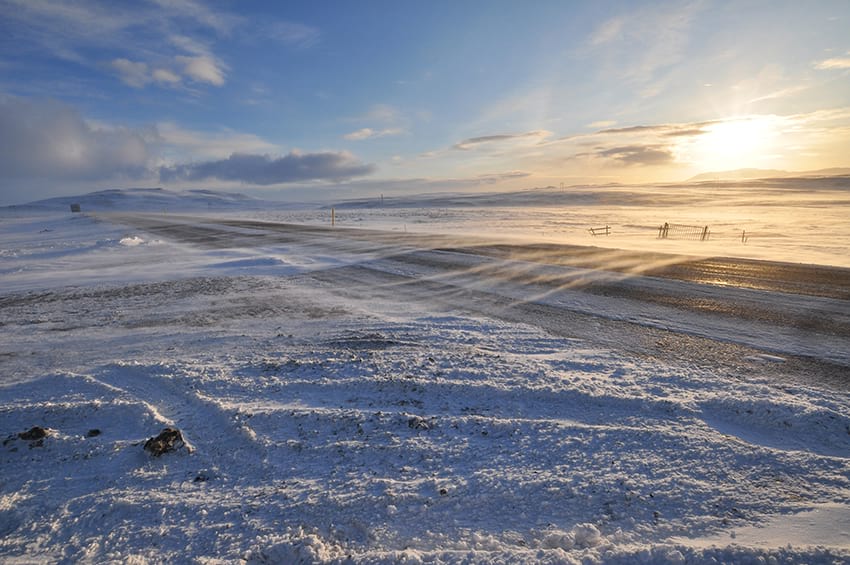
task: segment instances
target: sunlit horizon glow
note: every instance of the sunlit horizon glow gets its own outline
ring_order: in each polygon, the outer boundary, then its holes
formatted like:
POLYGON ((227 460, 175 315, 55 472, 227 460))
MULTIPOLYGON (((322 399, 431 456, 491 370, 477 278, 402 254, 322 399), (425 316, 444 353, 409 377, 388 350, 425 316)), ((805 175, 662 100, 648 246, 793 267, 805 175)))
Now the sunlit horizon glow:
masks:
POLYGON ((143 186, 226 189, 273 198, 315 199, 445 191, 493 191, 565 184, 680 182, 699 174, 744 169, 767 169, 793 172, 850 167, 850 3, 838 2, 764 4, 714 1, 669 5, 623 2, 577 4, 543 0, 530 5, 504 1, 412 5, 372 4, 368 10, 344 1, 295 6, 261 2, 173 2, 162 0, 117 4, 96 0, 74 2, 0 0, 0 73, 0 205, 103 188, 143 186))
POLYGON ((680 149, 682 153, 680 157, 683 161, 702 171, 723 171, 747 168, 761 168, 765 169, 781 167, 786 158, 783 152, 783 148, 779 141, 783 120, 774 116, 753 116, 719 121, 705 127, 702 134, 687 138, 680 149))

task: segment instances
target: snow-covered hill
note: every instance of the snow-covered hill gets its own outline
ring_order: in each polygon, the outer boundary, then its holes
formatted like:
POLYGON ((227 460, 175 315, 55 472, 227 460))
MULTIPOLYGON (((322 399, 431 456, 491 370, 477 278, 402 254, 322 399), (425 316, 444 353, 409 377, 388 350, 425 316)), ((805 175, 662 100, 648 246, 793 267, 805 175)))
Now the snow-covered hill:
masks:
POLYGON ((271 206, 282 208, 286 204, 279 202, 271 202, 240 194, 208 190, 173 191, 161 188, 130 188, 103 190, 75 196, 59 197, 41 200, 18 206, 10 207, 16 210, 48 211, 69 210, 71 204, 79 204, 82 212, 125 211, 181 211, 265 209, 271 206))

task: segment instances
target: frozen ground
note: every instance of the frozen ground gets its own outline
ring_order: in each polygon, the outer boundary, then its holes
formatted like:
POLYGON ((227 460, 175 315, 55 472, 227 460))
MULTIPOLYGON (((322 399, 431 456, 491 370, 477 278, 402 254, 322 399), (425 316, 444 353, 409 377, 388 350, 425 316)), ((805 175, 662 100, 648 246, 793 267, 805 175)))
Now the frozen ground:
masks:
POLYGON ((850 559, 850 403, 848 392, 850 308, 846 297, 728 287, 637 274, 624 256, 602 270, 432 245, 418 238, 272 227, 189 215, 74 216, 44 211, 18 214, 0 221, 0 326, 0 427, 6 440, 0 449, 0 555, 3 561, 331 563, 717 563, 844 563, 850 559), (143 451, 143 443, 168 425, 182 430, 188 446, 157 458, 143 451), (17 436, 35 426, 48 429, 42 441, 17 436))

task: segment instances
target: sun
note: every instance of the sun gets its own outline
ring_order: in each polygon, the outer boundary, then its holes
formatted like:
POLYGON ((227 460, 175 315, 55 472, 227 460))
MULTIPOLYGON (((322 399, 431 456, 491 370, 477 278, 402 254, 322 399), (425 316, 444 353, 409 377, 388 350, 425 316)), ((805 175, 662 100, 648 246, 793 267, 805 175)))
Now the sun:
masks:
POLYGON ((778 125, 773 116, 759 116, 755 117, 735 118, 715 122, 702 128, 701 133, 686 140, 680 148, 680 158, 702 171, 732 170, 743 168, 765 168, 777 166, 778 152, 777 139, 779 134, 778 125))

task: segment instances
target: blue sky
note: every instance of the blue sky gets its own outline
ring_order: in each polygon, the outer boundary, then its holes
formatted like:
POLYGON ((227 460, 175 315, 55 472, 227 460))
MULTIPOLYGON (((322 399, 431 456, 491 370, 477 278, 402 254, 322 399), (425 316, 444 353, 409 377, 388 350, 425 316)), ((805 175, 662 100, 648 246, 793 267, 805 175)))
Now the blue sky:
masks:
POLYGON ((428 2, 282 2, 162 0, 132 2, 0 0, 0 205, 43 197, 116 187, 219 188, 278 198, 312 199, 451 190, 496 190, 583 183, 680 181, 700 172, 750 167, 802 171, 850 164, 850 2, 502 2, 498 1, 428 2))

